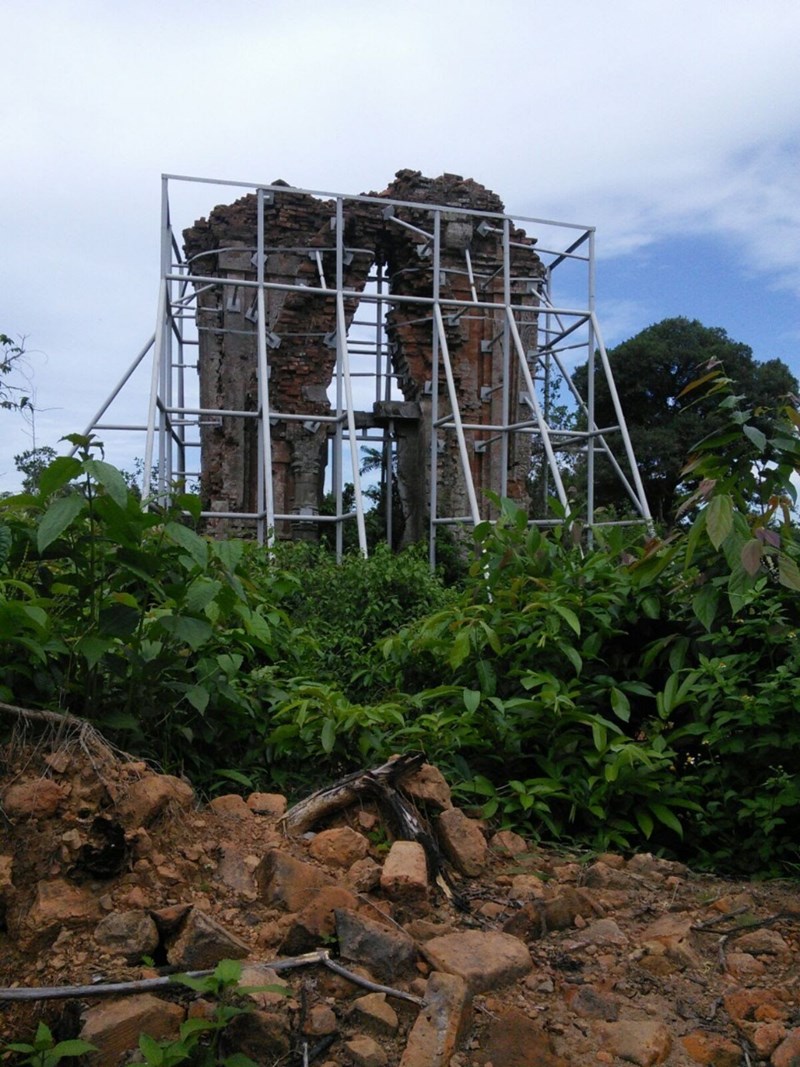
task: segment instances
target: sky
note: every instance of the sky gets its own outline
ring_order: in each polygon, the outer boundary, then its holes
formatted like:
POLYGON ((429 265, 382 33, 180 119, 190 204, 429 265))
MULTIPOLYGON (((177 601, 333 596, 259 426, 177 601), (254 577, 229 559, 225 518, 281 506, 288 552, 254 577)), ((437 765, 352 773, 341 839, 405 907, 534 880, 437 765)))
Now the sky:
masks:
MULTIPOLYGON (((154 329, 159 273, 160 175, 166 173, 261 183, 282 179, 298 187, 353 193, 384 189, 399 168, 469 176, 497 192, 511 213, 574 222, 597 227, 597 311, 609 347, 669 315, 693 317, 750 345, 757 359, 782 358, 800 377, 800 4, 793 0, 450 0, 224 0, 135 0, 127 5, 87 0, 7 0, 0 9, 4 43, 0 123, 0 332, 24 340, 36 411, 34 424, 0 410, 0 491, 18 485, 13 456, 36 443, 59 447, 60 436, 82 431, 154 329)), ((115 402, 115 419, 140 422, 146 417, 147 367, 115 402)), ((145 451, 140 440, 110 445, 108 458, 127 466, 145 451)), ((219 200, 200 186, 189 210, 204 216, 219 200)))

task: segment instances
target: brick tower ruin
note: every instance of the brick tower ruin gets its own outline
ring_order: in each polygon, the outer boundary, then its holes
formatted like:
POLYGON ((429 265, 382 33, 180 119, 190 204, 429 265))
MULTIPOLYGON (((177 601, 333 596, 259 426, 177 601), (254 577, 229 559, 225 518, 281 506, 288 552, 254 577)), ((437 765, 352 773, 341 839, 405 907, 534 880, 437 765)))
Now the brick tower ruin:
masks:
MULTIPOLYGON (((391 437, 401 509, 402 544, 428 537, 432 497, 437 515, 456 523, 474 518, 476 497, 486 509, 489 492, 526 503, 531 451, 531 434, 512 431, 531 422, 531 397, 520 361, 509 358, 509 330, 516 331, 520 359, 535 351, 537 315, 545 271, 530 235, 504 221, 501 199, 475 181, 447 174, 433 180, 403 169, 385 191, 347 199, 337 212, 337 202, 275 184, 262 196, 263 288, 267 356, 269 433, 276 536, 313 539, 318 536, 330 440, 336 429, 330 396, 337 360, 341 314, 350 334, 363 298, 375 303, 375 278, 380 289, 379 323, 390 358, 391 376, 403 399, 384 395, 354 413, 358 431, 391 437), (344 227, 339 250, 337 225, 344 227), (337 290, 343 303, 337 316, 337 290), (508 306, 516 308, 510 326, 508 306), (446 432, 460 423, 460 433, 446 432)), ((201 490, 206 511, 221 515, 254 514, 259 510, 260 449, 255 414, 262 403, 258 379, 259 196, 254 192, 214 210, 183 233, 186 267, 195 290, 201 411, 208 413, 200 427, 201 490)), ((252 526, 235 519, 236 533, 252 533, 252 526)))

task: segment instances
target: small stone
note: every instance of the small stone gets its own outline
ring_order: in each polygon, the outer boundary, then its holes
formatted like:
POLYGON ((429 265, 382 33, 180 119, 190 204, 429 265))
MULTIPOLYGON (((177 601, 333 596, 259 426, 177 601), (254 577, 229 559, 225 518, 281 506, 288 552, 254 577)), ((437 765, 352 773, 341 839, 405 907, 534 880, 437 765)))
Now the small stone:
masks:
POLYGON ((292 911, 299 911, 308 904, 318 890, 324 886, 333 884, 332 879, 317 867, 296 859, 277 849, 269 851, 256 869, 255 876, 260 899, 268 904, 280 904, 292 911))
POLYGON ((791 951, 789 944, 778 931, 765 928, 744 934, 736 939, 735 944, 737 951, 749 953, 755 955, 785 955, 791 951))
POLYGON ((360 1036, 347 1041, 344 1046, 346 1052, 355 1067, 386 1067, 389 1058, 379 1044, 369 1036, 360 1036))
POLYGON ((568 1005, 573 1012, 581 1018, 597 1019, 609 1022, 617 1021, 619 1014, 619 1005, 616 999, 611 995, 587 985, 577 987, 573 987, 574 992, 567 999, 568 1005))
POLYGON ((514 900, 540 900, 545 898, 546 894, 546 885, 538 876, 531 874, 515 875, 511 880, 510 895, 514 900))
POLYGON ((746 979, 765 974, 767 969, 764 963, 748 953, 740 952, 728 952, 725 958, 725 968, 727 973, 738 979, 746 979))
POLYGON ((608 1051, 619 1057, 642 1067, 653 1067, 664 1062, 671 1051, 672 1042, 669 1033, 664 1025, 657 1021, 626 1020, 598 1024, 598 1031, 602 1036, 608 1051))
POLYGON ((149 994, 139 994, 91 1006, 85 1013, 79 1037, 98 1048, 89 1061, 99 1065, 118 1064, 122 1055, 137 1048, 139 1035, 145 1032, 155 1040, 177 1038, 179 1027, 184 1017, 184 1010, 178 1005, 149 994))
POLYGON ((94 938, 99 945, 125 957, 128 963, 138 962, 142 956, 151 956, 159 944, 159 934, 154 920, 141 909, 123 912, 112 912, 99 923, 94 932, 94 938))
POLYGON ((208 804, 209 809, 218 816, 225 818, 248 821, 254 818, 254 813, 239 794, 225 794, 214 798, 208 804))
POLYGON ((247 861, 245 853, 235 845, 229 842, 221 842, 219 848, 219 859, 216 871, 215 877, 245 901, 252 901, 256 899, 257 893, 256 881, 252 867, 247 861))
POLYGON ((254 792, 247 797, 246 801, 247 807, 257 815, 270 817, 278 819, 284 815, 287 809, 287 799, 283 794, 254 792))
POLYGON ((613 867, 599 860, 586 869, 584 884, 590 888, 602 888, 628 890, 634 882, 631 876, 618 867, 613 867))
POLYGON ((276 971, 270 968, 253 964, 245 964, 242 969, 239 983, 240 987, 248 987, 247 997, 261 1010, 272 1011, 283 1009, 287 1005, 289 989, 276 971), (275 986, 276 990, 264 989, 265 986, 275 986), (285 992, 277 992, 278 988, 285 992))
POLYGON ((430 803, 444 810, 449 809, 452 805, 450 788, 441 772, 434 765, 424 764, 413 774, 402 779, 402 790, 415 800, 430 803))
POLYGON ((509 983, 525 975, 532 969, 533 963, 528 949, 517 937, 504 933, 477 931, 465 931, 431 939, 422 946, 422 952, 435 970, 458 975, 464 979, 470 994, 487 991, 509 983))
POLYGON ((800 1028, 792 1029, 772 1054, 770 1062, 773 1067, 799 1067, 800 1063, 800 1028))
POLYGON ((769 989, 739 989, 726 995, 723 1002, 726 1010, 734 1024, 741 1029, 743 1023, 754 1021, 768 1022, 787 1020, 790 1011, 785 1001, 785 994, 769 989))
POLYGON ((760 1057, 768 1058, 786 1036, 787 1032, 786 1027, 781 1023, 777 1022, 761 1023, 755 1027, 751 1038, 753 1046, 760 1057))
POLYGON ((512 831, 508 830, 501 830, 494 834, 490 840, 489 845, 492 851, 513 856, 520 855, 528 850, 528 845, 524 838, 512 831))
POLYGON ((317 833, 309 845, 309 854, 319 862, 331 867, 340 868, 348 868, 355 862, 366 857, 369 847, 369 841, 361 834, 349 827, 337 827, 317 833))
POLYGON ((521 1012, 513 1008, 503 1012, 495 1019, 490 1022, 485 1038, 480 1043, 488 1062, 501 1067, 566 1067, 565 1061, 555 1055, 551 1037, 540 1025, 521 1012))
POLYGON ((681 1037, 681 1043, 686 1052, 693 1061, 707 1067, 739 1067, 742 1057, 742 1050, 740 1045, 717 1033, 706 1031, 696 1031, 681 1037))
POLYGON ((191 909, 180 932, 172 944, 168 947, 167 956, 169 964, 188 970, 213 969, 221 959, 242 959, 248 956, 249 948, 243 941, 225 929, 220 923, 196 909, 191 909))
POLYGON ((398 1016, 386 999, 386 994, 377 992, 365 995, 355 1000, 352 1007, 353 1013, 359 1016, 358 1022, 378 1034, 390 1034, 397 1030, 399 1023, 398 1016))
POLYGON ((346 875, 346 882, 349 888, 357 892, 368 892, 379 885, 382 868, 375 860, 368 856, 353 863, 346 875))
POLYGON ((268 1063, 285 1062, 291 1047, 291 1037, 289 1020, 286 1014, 257 1010, 237 1015, 225 1026, 225 1041, 239 1053, 259 1063, 268 1063))
POLYGON ((119 816, 129 825, 137 827, 151 825, 168 807, 185 810, 191 807, 194 802, 194 793, 191 786, 175 776, 149 774, 129 784, 124 796, 117 809, 119 816))
POLYGON ((444 851, 457 870, 469 877, 475 877, 480 874, 486 864, 488 848, 484 837, 477 822, 468 818, 460 808, 450 808, 439 815, 436 825, 438 836, 444 851))
MULTIPOLYGON (((582 944, 610 944, 622 946, 628 944, 628 939, 614 919, 600 919, 586 926, 576 937, 582 944)), ((576 926, 579 916, 575 917, 576 926)))
POLYGON ((471 1021, 471 998, 464 979, 452 974, 432 973, 425 987, 423 1004, 410 1033, 400 1063, 400 1067, 448 1067, 452 1056, 466 1035, 471 1021))
POLYGON ((338 1026, 336 1016, 331 1007, 323 1002, 312 1006, 308 1013, 303 1031, 308 1036, 324 1037, 337 1032, 338 1026))
POLYGON ((380 877, 380 885, 383 892, 392 899, 403 900, 413 900, 426 899, 429 891, 426 854, 421 844, 413 841, 394 841, 386 858, 380 877))
POLYGON ((27 924, 37 934, 46 934, 52 932, 61 926, 78 926, 95 917, 97 913, 97 902, 95 896, 89 889, 75 886, 63 879, 38 882, 33 904, 27 913, 27 924))
POLYGON ((335 886, 323 887, 296 917, 281 945, 280 951, 284 954, 294 955, 313 950, 334 936, 336 923, 334 913, 336 908, 349 908, 355 910, 358 904, 357 898, 346 889, 335 886))
POLYGON ((402 976, 413 974, 417 955, 416 945, 408 935, 399 929, 390 928, 351 909, 341 908, 335 910, 336 930, 339 943, 339 953, 342 958, 362 964, 381 981, 390 983, 402 976))
POLYGON ((55 815, 63 803, 67 794, 67 788, 46 777, 19 781, 9 787, 2 796, 2 807, 9 818, 48 818, 55 815))

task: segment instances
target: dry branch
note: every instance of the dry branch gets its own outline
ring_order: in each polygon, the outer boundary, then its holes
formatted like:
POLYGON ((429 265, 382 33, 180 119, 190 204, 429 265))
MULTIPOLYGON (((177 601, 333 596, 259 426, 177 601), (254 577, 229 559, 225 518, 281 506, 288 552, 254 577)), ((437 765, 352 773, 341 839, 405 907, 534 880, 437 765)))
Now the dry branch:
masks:
MULTIPOLYGON (((175 986, 175 976, 161 976, 153 978, 114 983, 99 983, 87 985, 19 988, 0 988, 0 1002, 82 998, 132 994, 175 986)), ((409 993, 372 982, 331 960, 327 949, 319 949, 299 956, 254 964, 254 966, 279 972, 313 964, 321 964, 355 984, 374 992, 379 992, 420 1005, 423 999, 409 993)), ((213 974, 214 970, 188 971, 188 977, 201 978, 213 974)))
POLYGON ((395 758, 376 768, 354 772, 332 784, 311 794, 289 809, 281 821, 286 832, 301 834, 329 815, 353 804, 366 795, 373 797, 389 812, 399 838, 419 842, 425 851, 429 877, 460 910, 469 911, 467 903, 457 891, 449 874, 437 842, 425 826, 413 803, 397 789, 398 783, 419 769, 425 761, 424 753, 414 753, 395 758))

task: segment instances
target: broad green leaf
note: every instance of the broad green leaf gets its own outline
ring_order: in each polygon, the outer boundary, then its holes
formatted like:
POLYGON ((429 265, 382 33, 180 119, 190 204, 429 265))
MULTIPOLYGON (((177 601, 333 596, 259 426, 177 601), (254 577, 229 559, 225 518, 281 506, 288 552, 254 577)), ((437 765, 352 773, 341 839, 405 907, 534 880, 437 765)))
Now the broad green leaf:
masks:
POLYGON ((706 528, 710 541, 716 550, 720 547, 733 528, 733 503, 729 494, 720 494, 712 498, 707 510, 706 528))
POLYGON ((578 651, 573 646, 566 643, 560 643, 559 648, 564 655, 569 660, 575 671, 576 675, 580 675, 583 667, 583 661, 578 651))
POLYGON ((243 655, 238 653, 234 654, 220 654, 216 656, 216 662, 226 675, 229 678, 238 672, 241 667, 244 660, 243 655))
POLYGON ((635 812, 635 818, 646 839, 651 837, 654 827, 654 822, 651 816, 645 811, 641 809, 637 809, 635 812))
POLYGON ((234 769, 220 769, 213 772, 215 776, 230 780, 244 786, 252 791, 254 788, 254 782, 250 777, 234 769))
POLYGON ((697 618, 709 633, 719 605, 719 592, 716 587, 709 583, 702 587, 692 600, 692 610, 697 618))
POLYGON ((162 629, 195 650, 201 647, 211 636, 213 632, 212 626, 206 621, 189 617, 173 615, 162 616, 157 620, 162 629))
POLYGON ((468 658, 470 651, 470 635, 468 630, 462 629, 456 636, 448 657, 448 661, 451 668, 456 669, 468 658))
POLYGON ((52 1051, 51 1055, 57 1058, 76 1057, 97 1051, 97 1047, 81 1039, 67 1039, 56 1044, 52 1051))
POLYGON ((607 732, 600 722, 593 721, 591 725, 594 746, 597 752, 603 752, 607 747, 607 732))
POLYGON ((98 663, 109 649, 113 646, 114 642, 110 640, 105 640, 91 634, 82 638, 77 646, 79 651, 87 661, 89 667, 93 669, 98 663))
POLYGON ((104 637, 126 638, 133 634, 139 625, 140 615, 140 610, 123 603, 114 603, 102 609, 99 614, 99 624, 104 637))
POLYGON ((207 688, 201 685, 195 685, 188 689, 186 693, 186 697, 190 704, 202 715, 205 711, 211 698, 207 688))
POLYGON ((473 713, 476 711, 480 703, 481 697, 480 691, 465 688, 463 691, 463 699, 465 707, 469 713, 473 713))
POLYGON ((111 498, 120 508, 126 508, 128 497, 128 489, 123 477, 119 470, 105 461, 94 459, 87 459, 85 463, 85 469, 94 479, 104 487, 111 498))
POLYGON ((764 433, 756 427, 750 424, 745 424, 742 428, 743 432, 754 445, 758 449, 759 453, 763 453, 766 449, 767 439, 764 433))
POLYGON ((50 1029, 45 1022, 41 1021, 38 1023, 33 1045, 40 1049, 50 1049, 53 1044, 53 1037, 50 1029))
POLYGON ((0 525, 0 567, 4 564, 9 557, 12 544, 12 536, 11 531, 6 525, 0 525))
POLYGON ((258 1067, 257 1063, 243 1053, 239 1052, 235 1052, 222 1061, 222 1067, 258 1067))
POLYGON ((630 704, 625 692, 615 687, 610 691, 612 709, 617 717, 624 722, 630 721, 630 704))
MULTIPOLYGON (((204 569, 208 566, 208 543, 201 537, 187 527, 175 522, 167 522, 165 532, 169 539, 187 551, 195 563, 204 569)), ((225 544, 230 542, 220 542, 225 544)))
POLYGON ((243 964, 239 961, 225 958, 219 961, 214 971, 214 978, 226 985, 232 985, 237 983, 241 977, 243 964))
POLYGON ((234 572, 237 568, 242 558, 244 550, 244 546, 242 542, 237 540, 211 541, 212 550, 214 554, 230 572, 234 572))
POLYGON ((659 821, 664 825, 671 829, 681 837, 683 837, 683 830, 680 822, 670 808, 663 804, 650 801, 647 806, 654 816, 659 821))
POLYGON ((779 580, 782 585, 788 588, 796 591, 800 591, 800 570, 795 560, 785 553, 780 553, 779 558, 779 580))
POLYGON ((496 673, 493 666, 489 661, 481 659, 476 662, 476 672, 482 693, 492 697, 496 691, 496 673))
POLYGON ((164 1056, 164 1051, 158 1043, 153 1038, 146 1034, 141 1034, 139 1038, 139 1049, 145 1057, 149 1067, 162 1067, 164 1056))
POLYGON ((190 584, 186 592, 185 602, 187 610, 193 613, 200 613, 215 598, 222 588, 221 582, 203 577, 199 577, 190 584))
POLYGON ((37 546, 40 554, 65 531, 86 505, 84 498, 78 493, 70 493, 69 495, 57 498, 50 506, 42 518, 37 533, 37 546))
POLYGON ((552 607, 570 627, 576 635, 580 636, 581 628, 580 623, 578 618, 574 611, 562 605, 556 603, 552 607))
POLYGON ((336 738, 336 724, 334 720, 330 718, 325 718, 320 735, 320 740, 323 751, 327 754, 331 753, 334 747, 336 738))
POLYGON ((749 603, 756 580, 750 576, 738 560, 731 569, 727 585, 728 597, 732 612, 736 614, 749 603))
POLYGON ((687 537, 686 542, 684 561, 684 569, 688 569, 691 564, 693 557, 703 531, 706 527, 708 509, 704 508, 699 513, 693 522, 687 537))
POLYGON ((57 458, 42 471, 38 479, 38 488, 41 498, 47 498, 82 473, 82 463, 76 457, 62 456, 57 458))

